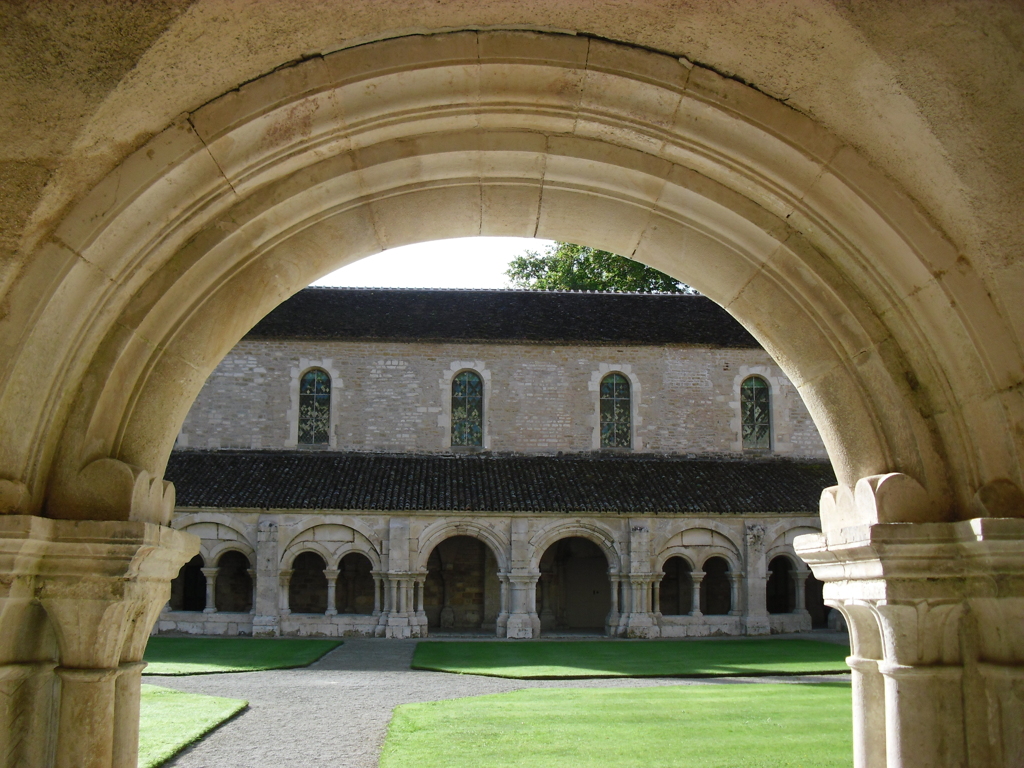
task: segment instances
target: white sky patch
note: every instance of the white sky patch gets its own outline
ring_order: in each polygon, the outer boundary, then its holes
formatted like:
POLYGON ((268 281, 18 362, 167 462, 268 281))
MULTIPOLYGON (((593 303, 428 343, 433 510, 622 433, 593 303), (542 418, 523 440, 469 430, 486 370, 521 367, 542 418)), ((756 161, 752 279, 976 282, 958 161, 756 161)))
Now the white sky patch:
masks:
POLYGON ((316 281, 313 285, 328 286, 402 288, 509 288, 509 281, 505 273, 512 258, 528 251, 541 252, 554 241, 525 238, 499 237, 471 237, 426 242, 391 249, 344 267, 316 281))

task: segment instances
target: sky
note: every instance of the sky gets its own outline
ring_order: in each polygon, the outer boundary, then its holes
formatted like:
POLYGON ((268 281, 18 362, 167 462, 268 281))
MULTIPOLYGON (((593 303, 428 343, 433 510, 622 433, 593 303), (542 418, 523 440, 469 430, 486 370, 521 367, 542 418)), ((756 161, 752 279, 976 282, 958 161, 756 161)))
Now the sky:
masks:
POLYGON ((505 272, 511 259, 529 250, 541 252, 554 241, 525 238, 497 237, 471 237, 427 242, 391 249, 344 267, 316 281, 313 285, 330 286, 400 288, 509 288, 505 272))

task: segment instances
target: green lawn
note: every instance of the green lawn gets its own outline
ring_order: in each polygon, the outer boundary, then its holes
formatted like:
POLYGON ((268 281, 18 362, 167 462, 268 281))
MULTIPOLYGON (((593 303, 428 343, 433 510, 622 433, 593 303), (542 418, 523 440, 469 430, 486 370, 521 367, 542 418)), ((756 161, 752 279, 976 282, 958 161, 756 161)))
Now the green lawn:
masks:
POLYGON ((672 677, 701 677, 780 674, 844 673, 850 670, 844 661, 850 650, 845 646, 810 640, 756 639, 717 640, 646 642, 608 641, 473 642, 422 642, 417 645, 412 664, 413 668, 440 671, 512 678, 672 677))
POLYGON ((142 687, 140 726, 139 768, 154 768, 246 707, 247 701, 187 693, 146 684, 142 687))
POLYGON ((254 671, 307 666, 340 645, 341 641, 320 639, 152 637, 149 641, 144 657, 149 666, 145 668, 143 675, 183 675, 254 671))
POLYGON ((619 768, 670 768, 830 768, 851 766, 851 690, 848 683, 820 684, 768 684, 700 685, 631 689, 539 689, 445 701, 398 706, 393 716, 380 762, 380 768, 510 768, 516 766, 571 768, 615 766, 619 768))

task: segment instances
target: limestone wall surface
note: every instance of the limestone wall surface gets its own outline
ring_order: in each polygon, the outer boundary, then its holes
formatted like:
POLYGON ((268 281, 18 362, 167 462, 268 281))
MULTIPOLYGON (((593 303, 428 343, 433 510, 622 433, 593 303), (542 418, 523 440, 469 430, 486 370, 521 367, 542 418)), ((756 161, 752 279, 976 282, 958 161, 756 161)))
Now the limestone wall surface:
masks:
POLYGON ((763 350, 683 347, 596 346, 515 344, 318 342, 244 339, 225 357, 208 380, 184 422, 176 447, 204 448, 279 449, 296 447, 298 380, 304 372, 316 366, 329 372, 333 379, 331 450, 439 452, 450 450, 450 385, 454 373, 471 368, 482 375, 485 389, 484 448, 499 452, 544 453, 597 450, 598 384, 604 375, 617 370, 631 381, 633 413, 633 451, 661 453, 740 453, 739 386, 748 375, 762 375, 771 385, 773 454, 825 459, 825 447, 796 389, 763 350))

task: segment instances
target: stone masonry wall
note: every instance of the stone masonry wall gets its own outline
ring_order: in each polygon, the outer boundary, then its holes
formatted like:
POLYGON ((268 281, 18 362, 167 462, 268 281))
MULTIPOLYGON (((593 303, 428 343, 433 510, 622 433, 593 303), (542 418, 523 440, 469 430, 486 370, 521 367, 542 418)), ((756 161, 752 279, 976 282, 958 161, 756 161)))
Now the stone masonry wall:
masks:
POLYGON ((331 449, 398 452, 440 452, 449 450, 450 379, 457 371, 470 366, 485 375, 485 447, 498 452, 546 453, 591 451, 596 447, 597 383, 607 371, 623 371, 633 384, 634 450, 661 453, 726 453, 739 451, 739 383, 752 372, 766 377, 772 385, 774 454, 823 458, 826 450, 795 388, 763 350, 688 347, 590 346, 511 344, 319 342, 243 340, 224 358, 207 382, 185 420, 177 446, 199 448, 283 449, 295 446, 298 377, 311 367, 324 367, 333 377, 331 449))

